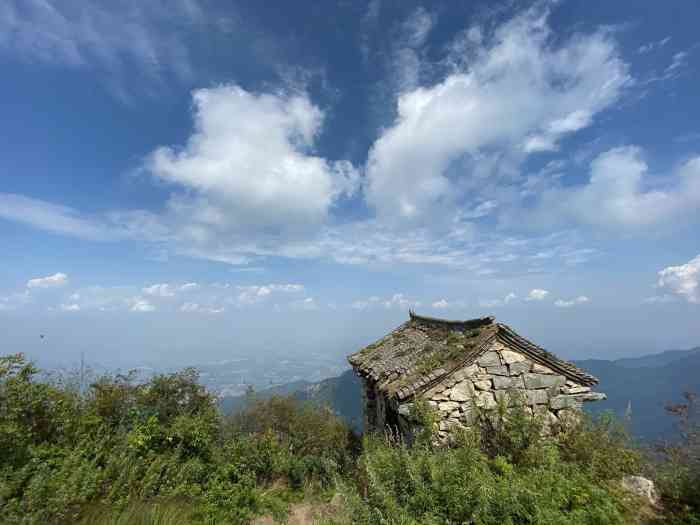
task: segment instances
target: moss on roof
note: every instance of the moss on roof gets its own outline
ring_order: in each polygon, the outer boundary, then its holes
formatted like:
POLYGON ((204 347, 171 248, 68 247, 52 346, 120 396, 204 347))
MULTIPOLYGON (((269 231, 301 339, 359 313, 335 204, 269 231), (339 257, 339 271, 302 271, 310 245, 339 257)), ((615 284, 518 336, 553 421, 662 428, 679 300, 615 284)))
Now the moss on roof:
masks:
POLYGON ((526 355, 534 361, 547 366, 578 383, 588 385, 597 383, 596 379, 518 335, 507 326, 496 322, 493 317, 456 321, 419 316, 410 311, 410 319, 382 338, 348 357, 348 361, 359 374, 375 382, 380 390, 391 396, 403 399, 431 385, 457 369, 473 363, 479 355, 487 350, 493 340, 497 337, 509 347, 526 355))

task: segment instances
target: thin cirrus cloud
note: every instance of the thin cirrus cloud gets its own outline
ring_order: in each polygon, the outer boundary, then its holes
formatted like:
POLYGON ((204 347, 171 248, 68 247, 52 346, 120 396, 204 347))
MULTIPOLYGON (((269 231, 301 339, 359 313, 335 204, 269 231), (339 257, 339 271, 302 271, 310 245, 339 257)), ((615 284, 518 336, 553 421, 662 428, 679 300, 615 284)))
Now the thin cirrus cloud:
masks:
POLYGON ((64 286, 68 284, 68 275, 61 272, 56 273, 48 276, 35 278, 28 280, 26 284, 27 288, 31 289, 54 288, 64 286))
POLYGON ((159 81, 170 78, 188 82, 193 76, 194 70, 190 52, 182 36, 183 28, 194 28, 206 20, 197 0, 188 0, 141 2, 129 0, 118 4, 89 0, 80 2, 48 0, 8 0, 0 9, 0 51, 17 59, 76 69, 94 69, 104 71, 111 80, 110 90, 121 97, 126 97, 125 82, 118 80, 126 75, 127 68, 135 65, 144 77, 159 81))
POLYGON ((554 302, 554 306, 561 308, 568 308, 572 307, 576 305, 584 304, 590 302, 590 299, 586 296, 582 295, 570 300, 565 300, 559 299, 554 302))

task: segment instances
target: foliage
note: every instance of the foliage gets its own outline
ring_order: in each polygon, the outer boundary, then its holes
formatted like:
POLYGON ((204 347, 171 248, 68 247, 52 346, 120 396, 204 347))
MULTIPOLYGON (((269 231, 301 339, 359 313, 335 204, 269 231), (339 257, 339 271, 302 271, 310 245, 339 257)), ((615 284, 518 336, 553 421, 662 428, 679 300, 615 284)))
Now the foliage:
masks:
POLYGON ((684 393, 685 402, 667 406, 667 411, 677 417, 681 438, 678 442, 660 446, 659 450, 664 460, 659 466, 657 473, 657 480, 663 496, 664 504, 669 512, 669 523, 692 525, 700 525, 700 409, 698 405, 697 395, 691 392, 684 393))
MULTIPOLYGON (((345 483, 343 492, 347 509, 345 514, 336 519, 336 523, 448 524, 453 523, 496 524, 534 523, 543 524, 604 524, 627 523, 634 511, 627 503, 616 484, 605 480, 618 479, 633 466, 624 461, 614 464, 607 452, 601 452, 611 469, 607 476, 601 476, 596 466, 602 461, 597 454, 574 453, 577 446, 587 446, 592 436, 606 436, 610 429, 605 422, 590 422, 584 427, 570 430, 572 436, 577 430, 586 436, 575 442, 571 436, 564 442, 546 437, 540 419, 530 417, 523 411, 511 410, 500 413, 477 413, 475 428, 458 433, 450 446, 438 445, 434 439, 419 438, 411 447, 399 441, 384 440, 379 436, 366 436, 356 483, 345 483)), ((624 458, 627 446, 611 436, 610 443, 617 443, 624 458)), ((422 408, 416 412, 426 417, 422 408)))
POLYGON ((349 430, 325 409, 280 398, 254 404, 243 417, 225 424, 215 407, 215 399, 197 381, 197 372, 189 369, 174 374, 160 375, 138 385, 130 374, 100 377, 84 392, 67 384, 37 380, 38 370, 20 354, 0 358, 0 514, 3 524, 96 523, 248 523, 254 516, 268 512, 282 518, 296 489, 329 486, 337 474, 351 466, 349 430))
MULTIPOLYGON (((196 371, 190 369, 138 383, 131 374, 99 377, 87 389, 68 382, 39 380, 39 371, 19 354, 0 358, 0 513, 2 524, 103 524, 118 525, 243 524, 264 513, 283 521, 291 504, 312 498, 327 498, 338 490, 340 502, 327 515, 327 522, 370 524, 631 524, 639 516, 635 499, 621 492, 619 480, 624 475, 650 469, 618 423, 608 415, 559 428, 556 438, 544 431, 549 423, 523 409, 508 408, 505 396, 495 412, 474 408, 471 428, 456 432, 449 443, 437 443, 437 413, 426 402, 414 401, 411 416, 418 428, 411 444, 390 433, 364 436, 361 443, 329 409, 279 396, 263 400, 252 394, 247 410, 225 419, 215 410, 215 398, 198 384, 196 371)), ((683 441, 660 449, 662 460, 649 475, 657 479, 667 512, 659 517, 662 523, 700 525, 700 435, 694 419, 696 399, 688 393, 687 403, 669 408, 681 421, 683 441)))

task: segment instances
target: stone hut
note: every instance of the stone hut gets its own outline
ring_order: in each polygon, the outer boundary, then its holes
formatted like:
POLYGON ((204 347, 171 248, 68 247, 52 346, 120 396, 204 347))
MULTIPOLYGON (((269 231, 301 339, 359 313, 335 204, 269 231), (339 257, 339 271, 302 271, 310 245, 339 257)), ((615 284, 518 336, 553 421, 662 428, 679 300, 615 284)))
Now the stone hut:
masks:
POLYGON ((476 408, 493 409, 504 403, 506 407, 525 405, 526 412, 543 415, 547 427, 569 417, 575 417, 583 402, 605 399, 605 395, 590 390, 599 380, 568 362, 564 361, 516 333, 508 326, 489 317, 461 321, 453 321, 420 316, 409 311, 410 319, 376 342, 349 356, 348 360, 362 380, 365 429, 382 430, 387 426, 399 431, 409 441, 416 426, 411 417, 413 400, 422 398, 439 411, 439 438, 446 438, 451 428, 471 425, 476 408))

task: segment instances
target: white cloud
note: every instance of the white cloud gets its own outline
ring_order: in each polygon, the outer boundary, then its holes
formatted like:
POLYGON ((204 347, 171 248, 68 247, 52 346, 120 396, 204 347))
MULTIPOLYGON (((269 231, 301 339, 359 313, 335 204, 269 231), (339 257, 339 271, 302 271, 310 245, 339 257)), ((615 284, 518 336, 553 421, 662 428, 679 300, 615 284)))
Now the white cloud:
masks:
POLYGON ((211 239, 227 232, 252 237, 263 230, 292 231, 318 226, 326 220, 332 206, 341 195, 354 193, 359 175, 348 161, 331 162, 310 153, 322 125, 324 114, 305 94, 256 94, 233 85, 196 90, 193 94, 195 129, 186 146, 180 150, 161 146, 150 155, 146 169, 155 176, 187 190, 186 194, 173 194, 170 203, 170 213, 180 219, 179 238, 205 246, 211 239))
POLYGON ((496 168, 510 172, 528 151, 555 149, 560 137, 592 124, 595 115, 615 102, 630 79, 610 35, 602 31, 586 35, 576 34, 554 48, 545 14, 534 8, 499 27, 489 39, 471 45, 458 60, 460 68, 435 85, 403 91, 398 96, 396 121, 386 129, 372 147, 367 164, 367 200, 383 218, 424 220, 446 212, 453 213, 455 204, 466 196, 466 186, 452 183, 470 177, 467 160, 480 163, 485 151, 496 148, 501 151, 496 168))
MULTIPOLYGON (((536 214, 539 220, 548 223, 560 222, 567 217, 577 222, 609 229, 642 227, 659 224, 688 215, 700 207, 700 156, 691 158, 685 162, 669 177, 664 177, 655 182, 657 187, 663 184, 664 189, 648 188, 653 181, 647 174, 648 168, 639 147, 630 146, 611 149, 597 156, 591 163, 591 178, 585 186, 574 186, 546 191, 542 196, 536 214)), ((524 220, 524 215, 516 213, 513 217, 514 222, 524 220)))
POLYGON ((223 313, 226 309, 223 307, 211 307, 203 306, 197 303, 187 302, 182 304, 179 310, 182 312, 193 313, 201 313, 216 314, 223 313))
POLYGON ((503 299, 483 299, 479 300, 479 306, 483 308, 495 308, 504 306, 509 304, 517 299, 517 295, 513 292, 509 292, 503 299))
POLYGON ((300 284, 270 284, 266 285, 253 285, 237 286, 238 293, 237 302, 241 305, 250 305, 259 303, 275 292, 288 293, 298 293, 304 291, 304 286, 300 284))
POLYGON ((641 303, 648 304, 662 304, 674 302, 678 299, 670 294, 661 294, 663 295, 651 296, 643 299, 641 303))
POLYGON ((409 310, 407 309, 421 306, 421 301, 410 300, 401 293, 397 293, 399 294, 394 294, 391 298, 384 301, 383 304, 385 308, 390 309, 395 307, 402 310, 409 310))
POLYGON ((80 311, 81 309, 80 305, 75 303, 66 304, 64 303, 65 304, 60 304, 59 309, 62 311, 67 312, 71 312, 80 311))
POLYGON ((368 299, 358 300, 354 301, 351 305, 351 308, 358 310, 370 310, 376 307, 382 307, 386 309, 390 309, 397 308, 403 310, 418 307, 422 305, 421 301, 410 299, 406 297, 403 293, 397 293, 387 298, 383 298, 376 296, 369 297, 368 299))
POLYGON ((554 304, 556 307, 565 308, 571 307, 579 304, 583 304, 588 302, 591 300, 586 296, 579 296, 571 300, 556 300, 554 304))
POLYGON ((65 286, 68 282, 68 276, 64 273, 59 272, 49 276, 30 279, 26 284, 27 288, 51 288, 65 286))
POLYGON ((191 283, 186 283, 180 286, 179 289, 180 291, 187 292, 199 290, 201 288, 199 284, 194 282, 189 282, 191 283))
POLYGON ((160 284, 155 284, 151 286, 143 288, 142 292, 147 295, 159 297, 175 297, 175 291, 172 286, 166 283, 160 284))
POLYGON ((450 307, 450 303, 445 299, 441 299, 432 303, 432 307, 438 309, 446 309, 450 307))
POLYGON ((156 310, 156 307, 146 299, 140 297, 136 297, 130 300, 131 305, 130 311, 135 312, 151 312, 156 310))
POLYGON ((535 300, 538 301, 544 300, 549 294, 548 290, 540 289, 531 289, 526 299, 526 300, 531 301, 535 300))
POLYGON ((645 54, 655 50, 664 47, 671 39, 670 35, 658 41, 653 41, 643 45, 638 48, 638 52, 641 54, 645 54))
POLYGON ((700 254, 685 264, 665 268, 658 272, 658 278, 657 287, 667 291, 686 300, 691 303, 700 303, 700 254))
MULTIPOLYGON (((183 28, 202 22, 202 12, 196 0, 184 0, 172 2, 141 2, 134 0, 116 4, 91 0, 76 2, 56 0, 6 0, 0 10, 0 51, 12 58, 74 68, 93 68, 105 71, 112 81, 126 76, 126 68, 136 65, 144 77, 156 80, 175 78, 182 81, 190 79, 193 74, 189 52, 182 34, 183 28)), ((116 94, 124 97, 123 86, 115 85, 116 94)))

